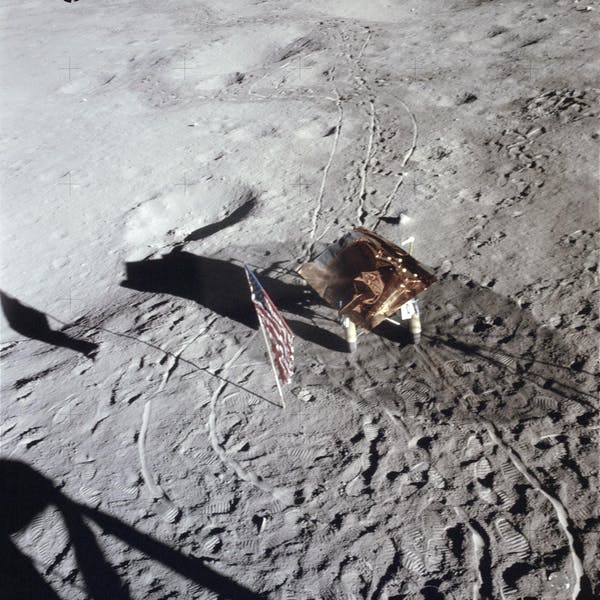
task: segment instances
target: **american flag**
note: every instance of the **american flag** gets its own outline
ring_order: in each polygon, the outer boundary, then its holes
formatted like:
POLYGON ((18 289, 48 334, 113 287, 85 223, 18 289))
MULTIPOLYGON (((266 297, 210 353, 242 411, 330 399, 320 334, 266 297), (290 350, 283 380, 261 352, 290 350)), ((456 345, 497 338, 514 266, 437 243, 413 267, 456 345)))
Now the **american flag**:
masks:
POLYGON ((265 333, 267 343, 270 347, 270 352, 276 368, 279 379, 283 384, 289 383, 292 379, 294 358, 293 341, 293 335, 289 327, 279 311, 261 285, 256 276, 246 265, 245 268, 251 293, 251 297, 258 316, 260 325, 265 333))

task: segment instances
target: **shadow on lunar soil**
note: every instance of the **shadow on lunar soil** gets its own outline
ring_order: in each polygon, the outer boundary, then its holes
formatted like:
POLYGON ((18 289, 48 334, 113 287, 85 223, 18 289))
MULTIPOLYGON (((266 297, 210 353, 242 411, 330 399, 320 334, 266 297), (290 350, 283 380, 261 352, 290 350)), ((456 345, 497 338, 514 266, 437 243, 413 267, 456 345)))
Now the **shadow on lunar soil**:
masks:
MULTIPOLYGON (((143 292, 164 293, 192 300, 221 315, 254 329, 258 328, 257 316, 251 302, 247 279, 243 268, 232 262, 176 251, 159 258, 126 263, 126 279, 121 286, 143 292)), ((300 285, 294 285, 257 273, 264 288, 279 309, 306 318, 312 318, 315 314, 310 306, 323 303, 310 288, 300 285)), ((346 349, 345 341, 338 336, 314 325, 296 320, 287 320, 293 333, 304 340, 317 344, 327 349, 342 352, 346 349)))
POLYGON ((255 197, 250 196, 245 202, 226 217, 219 221, 197 229, 186 236, 183 243, 202 240, 240 222, 249 216, 256 205, 257 201, 255 197))
POLYGON ((78 567, 90 598, 94 600, 129 600, 131 596, 126 585, 106 558, 85 519, 92 520, 107 533, 119 538, 124 542, 186 578, 229 599, 261 600, 266 596, 255 593, 206 566, 202 559, 185 555, 104 512, 73 501, 57 489, 52 481, 25 463, 16 460, 0 459, 0 483, 3 493, 0 497, 0 550, 3 560, 0 584, 7 600, 19 600, 25 598, 61 599, 36 568, 31 559, 23 553, 11 539, 11 535, 28 527, 37 516, 50 506, 56 507, 62 515, 77 562, 78 567))
POLYGON ((589 425, 595 413, 593 375, 588 369, 573 366, 573 357, 580 353, 576 336, 553 330, 537 320, 530 311, 519 306, 518 302, 460 275, 446 276, 419 297, 423 330, 421 345, 410 345, 406 328, 386 324, 387 332, 375 330, 376 335, 361 335, 354 358, 355 368, 349 382, 353 382, 359 374, 377 390, 374 409, 387 397, 392 409, 402 404, 402 391, 418 385, 429 387, 428 398, 420 400, 419 407, 422 417, 434 422, 475 421, 482 417, 505 424, 536 419, 549 419, 554 422, 560 422, 568 405, 579 425, 589 425), (473 401, 466 404, 458 400, 466 393, 473 401))
POLYGON ((98 348, 97 344, 72 337, 61 331, 55 331, 50 328, 46 314, 31 307, 27 306, 0 290, 0 299, 3 312, 11 328, 18 333, 29 338, 59 347, 63 347, 83 354, 89 358, 93 358, 98 348))
POLYGON ((460 373, 453 373, 451 378, 464 388, 466 383, 476 395, 482 396, 486 385, 497 384, 498 391, 489 395, 490 402, 481 408, 504 421, 510 418, 510 411, 505 413, 506 407, 494 406, 494 396, 503 403, 510 399, 516 400, 514 404, 509 403, 516 417, 539 418, 548 415, 560 418, 560 403, 554 412, 553 406, 558 400, 575 402, 583 413, 578 418, 579 424, 585 424, 594 409, 593 374, 580 367, 574 369, 572 359, 578 352, 573 340, 541 323, 527 310, 520 307, 518 303, 470 280, 454 275, 438 283, 427 295, 423 337, 440 368, 444 371, 444 364, 455 363, 460 373), (467 362, 474 369, 473 373, 460 372, 467 362), (540 402, 530 402, 536 396, 540 402))

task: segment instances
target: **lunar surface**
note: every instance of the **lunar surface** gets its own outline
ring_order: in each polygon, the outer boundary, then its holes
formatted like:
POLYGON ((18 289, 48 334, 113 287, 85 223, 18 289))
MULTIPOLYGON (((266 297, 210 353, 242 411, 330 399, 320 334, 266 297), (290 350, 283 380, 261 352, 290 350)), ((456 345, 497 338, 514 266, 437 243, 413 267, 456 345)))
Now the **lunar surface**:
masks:
POLYGON ((598 370, 598 1, 451 0, 163 1, 6 1, 2 7, 1 265, 1 422, 0 497, 3 593, 10 599, 113 600, 221 599, 318 600, 586 600, 600 597, 599 432, 596 378, 598 370), (360 225, 398 244, 413 236, 415 255, 439 280, 418 297, 423 329, 421 343, 414 345, 406 327, 386 322, 373 331, 359 331, 356 353, 348 352, 338 313, 312 292, 296 271, 334 241, 360 225), (281 402, 244 275, 244 263, 252 268, 294 332, 295 372, 281 402))

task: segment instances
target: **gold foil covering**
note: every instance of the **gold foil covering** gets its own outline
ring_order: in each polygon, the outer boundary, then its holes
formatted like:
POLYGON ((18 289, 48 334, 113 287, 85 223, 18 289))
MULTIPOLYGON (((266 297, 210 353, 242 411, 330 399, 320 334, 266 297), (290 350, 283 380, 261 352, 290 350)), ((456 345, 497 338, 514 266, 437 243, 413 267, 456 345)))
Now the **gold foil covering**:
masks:
POLYGON ((352 233, 346 236, 339 242, 329 247, 312 262, 306 263, 298 271, 311 287, 332 306, 348 317, 357 325, 366 329, 373 329, 387 317, 395 313, 403 304, 412 299, 436 281, 436 277, 428 271, 406 251, 371 231, 363 228, 356 228, 352 233))

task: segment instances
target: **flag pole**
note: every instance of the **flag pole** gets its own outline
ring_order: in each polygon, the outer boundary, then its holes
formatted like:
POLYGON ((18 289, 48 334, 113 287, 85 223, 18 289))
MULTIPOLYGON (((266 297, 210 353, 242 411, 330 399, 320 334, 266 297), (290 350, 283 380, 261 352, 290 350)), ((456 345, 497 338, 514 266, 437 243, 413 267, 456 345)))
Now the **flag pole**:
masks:
POLYGON ((401 245, 402 246, 409 244, 409 247, 408 254, 412 255, 413 254, 415 238, 412 236, 402 242, 401 245))
POLYGON ((263 335, 267 350, 269 358, 270 363, 273 370, 278 390, 282 403, 282 408, 285 409, 286 407, 283 392, 279 378, 274 361, 269 341, 265 330, 259 318, 259 325, 263 335))

